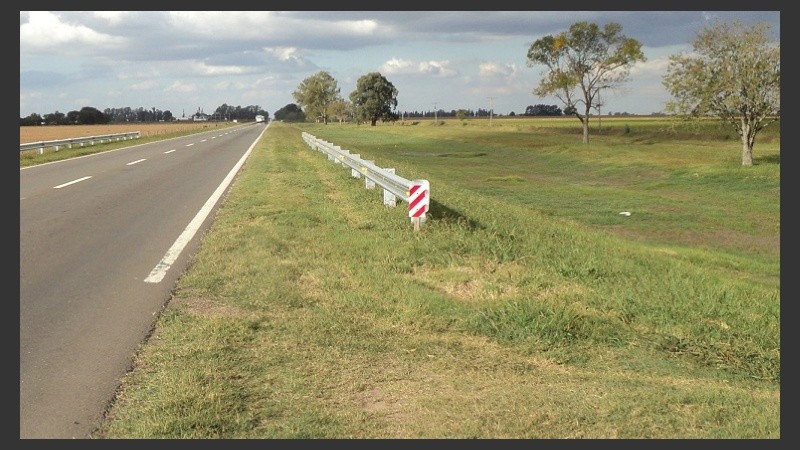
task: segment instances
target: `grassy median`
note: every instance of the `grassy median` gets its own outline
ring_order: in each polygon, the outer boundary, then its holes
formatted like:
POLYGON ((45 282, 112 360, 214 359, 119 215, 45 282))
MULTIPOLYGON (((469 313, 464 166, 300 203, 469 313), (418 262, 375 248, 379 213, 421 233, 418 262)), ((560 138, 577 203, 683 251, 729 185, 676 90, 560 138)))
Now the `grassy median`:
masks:
POLYGON ((666 119, 638 120, 627 118, 594 123, 589 145, 582 144, 578 121, 520 119, 418 121, 377 125, 272 123, 234 183, 201 247, 137 356, 95 438, 250 438, 254 439, 491 438, 780 438, 780 144, 778 123, 757 141, 754 167, 741 167, 739 139, 715 122, 691 126, 666 119), (373 190, 302 141, 303 130, 410 178, 430 181, 431 209, 419 231, 414 231, 402 202, 395 209, 383 205, 380 187, 373 190))

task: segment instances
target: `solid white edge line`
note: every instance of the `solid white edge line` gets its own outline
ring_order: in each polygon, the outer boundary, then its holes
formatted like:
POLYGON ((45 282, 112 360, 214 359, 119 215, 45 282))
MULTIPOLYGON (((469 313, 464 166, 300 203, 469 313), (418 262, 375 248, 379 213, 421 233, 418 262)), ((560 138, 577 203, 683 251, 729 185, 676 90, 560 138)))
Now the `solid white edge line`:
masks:
POLYGON ((151 283, 158 283, 162 280, 171 266, 177 259, 185 247, 195 235, 199 228, 234 177, 244 163, 256 144, 267 129, 269 125, 268 123, 262 132, 236 164, 200 210, 166 253, 162 259, 152 270, 144 282, 151 283))

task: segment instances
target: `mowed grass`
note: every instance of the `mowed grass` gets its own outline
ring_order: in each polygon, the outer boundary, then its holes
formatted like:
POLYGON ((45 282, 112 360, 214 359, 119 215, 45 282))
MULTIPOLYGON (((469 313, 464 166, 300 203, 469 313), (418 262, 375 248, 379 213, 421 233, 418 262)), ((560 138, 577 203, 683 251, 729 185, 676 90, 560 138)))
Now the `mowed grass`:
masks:
POLYGON ((740 167, 741 145, 713 122, 694 129, 662 119, 642 122, 605 120, 583 146, 577 122, 524 119, 493 120, 490 128, 487 121, 424 121, 370 126, 272 123, 241 171, 190 269, 182 276, 150 339, 144 344, 95 438, 529 438, 735 438, 780 438, 780 142, 778 124, 757 143, 755 167, 740 167), (414 232, 404 205, 384 207, 380 188, 373 190, 303 142, 302 130, 339 145, 408 179, 429 179, 432 209, 418 232, 414 232))

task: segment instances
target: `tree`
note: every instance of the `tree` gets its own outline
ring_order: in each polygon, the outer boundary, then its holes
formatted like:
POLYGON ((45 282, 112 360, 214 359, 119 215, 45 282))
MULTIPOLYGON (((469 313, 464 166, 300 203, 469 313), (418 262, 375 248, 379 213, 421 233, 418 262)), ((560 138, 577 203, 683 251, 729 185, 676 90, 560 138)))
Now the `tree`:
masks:
POLYGON ((565 104, 564 114, 577 116, 583 127, 583 143, 587 144, 589 140, 588 122, 590 110, 595 106, 600 90, 618 87, 627 81, 631 66, 638 61, 646 61, 641 43, 622 34, 622 26, 616 23, 608 23, 602 29, 596 24, 581 21, 571 25, 568 31, 554 36, 548 35, 532 43, 527 54, 527 65, 531 67, 537 64, 544 64, 549 69, 533 92, 538 97, 553 95, 565 104), (582 111, 577 107, 582 106, 582 111))
POLYGON ((341 98, 339 98, 330 105, 329 109, 331 118, 338 119, 340 124, 346 120, 350 114, 351 106, 348 101, 341 98))
POLYGON ((306 114, 294 103, 290 103, 281 108, 275 112, 274 117, 275 120, 290 122, 304 122, 306 118, 306 114))
POLYGON ((25 118, 20 118, 20 126, 36 126, 41 125, 44 120, 38 113, 33 113, 25 118))
POLYGON ((305 108, 306 115, 314 118, 318 120, 322 119, 323 123, 327 125, 330 114, 330 108, 333 103, 340 99, 340 90, 335 79, 327 71, 320 71, 315 74, 303 80, 298 87, 292 94, 297 103, 300 107, 305 108))
POLYGON ((532 105, 527 106, 524 115, 529 116, 562 116, 563 114, 561 109, 556 105, 548 105, 538 104, 534 106, 532 105))
POLYGON ((385 121, 395 120, 399 117, 392 111, 397 105, 397 99, 398 91, 391 82, 378 72, 372 72, 362 76, 358 79, 356 88, 349 96, 357 119, 360 120, 370 121, 371 126, 375 126, 378 119, 385 121))
POLYGON ((53 112, 55 113, 46 114, 43 116, 44 122, 45 120, 46 125, 61 125, 66 124, 66 115, 58 111, 53 112))
POLYGON ((92 107, 82 107, 78 114, 78 124, 104 124, 108 123, 108 118, 100 111, 96 108, 92 107))
POLYGON ((753 166, 752 154, 756 136, 764 127, 778 119, 780 111, 780 45, 771 43, 767 35, 771 25, 764 23, 746 29, 738 20, 731 25, 719 21, 701 30, 694 41, 692 54, 677 54, 671 56, 663 83, 674 99, 665 106, 669 112, 685 115, 690 118, 697 118, 709 115, 716 116, 734 127, 742 141, 741 166, 753 166))

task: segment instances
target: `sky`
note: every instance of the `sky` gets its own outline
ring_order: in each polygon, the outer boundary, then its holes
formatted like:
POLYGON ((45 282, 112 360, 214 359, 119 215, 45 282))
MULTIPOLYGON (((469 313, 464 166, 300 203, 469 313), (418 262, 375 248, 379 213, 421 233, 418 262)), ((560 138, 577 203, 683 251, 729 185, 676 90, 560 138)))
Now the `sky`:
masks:
POLYGON ((304 79, 324 70, 336 80, 342 97, 348 99, 359 77, 378 71, 397 88, 398 111, 492 110, 496 115, 523 114, 527 106, 541 104, 563 106, 555 97, 539 97, 533 94, 547 67, 527 64, 527 52, 533 42, 543 37, 564 32, 575 22, 586 21, 602 26, 612 21, 622 25, 622 34, 641 42, 646 61, 631 66, 629 81, 614 90, 601 93, 601 114, 627 113, 645 115, 662 111, 670 96, 662 84, 670 55, 689 52, 699 30, 718 21, 739 21, 748 26, 767 21, 776 42, 780 41, 780 9, 760 11, 273 11, 20 11, 20 117, 77 111, 87 106, 99 109, 129 107, 170 111, 175 118, 201 111, 210 114, 223 103, 235 107, 259 106, 270 114, 296 101, 292 95, 304 79))

